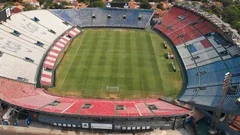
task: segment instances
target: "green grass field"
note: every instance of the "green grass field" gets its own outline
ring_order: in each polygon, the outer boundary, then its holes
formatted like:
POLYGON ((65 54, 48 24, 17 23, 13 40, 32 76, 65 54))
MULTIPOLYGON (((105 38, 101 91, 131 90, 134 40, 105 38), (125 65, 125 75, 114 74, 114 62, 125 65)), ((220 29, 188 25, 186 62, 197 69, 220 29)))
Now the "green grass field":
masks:
POLYGON ((81 33, 72 43, 63 58, 56 71, 56 87, 47 90, 51 93, 67 96, 72 96, 94 98, 119 99, 146 98, 165 96, 176 97, 182 86, 182 79, 179 67, 177 61, 175 60, 168 60, 164 58, 164 54, 173 51, 169 48, 164 50, 163 43, 163 38, 162 38, 154 32, 141 30, 111 29, 84 29, 81 33), (171 66, 172 61, 176 64, 177 72, 174 72, 171 66))

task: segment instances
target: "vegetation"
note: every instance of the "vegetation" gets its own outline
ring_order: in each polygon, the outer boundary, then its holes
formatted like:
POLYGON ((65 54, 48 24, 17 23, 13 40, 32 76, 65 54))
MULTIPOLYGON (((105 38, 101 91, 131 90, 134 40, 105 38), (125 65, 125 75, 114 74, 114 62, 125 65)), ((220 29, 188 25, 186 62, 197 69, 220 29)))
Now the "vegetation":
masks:
POLYGON ((7 2, 5 3, 3 8, 5 8, 9 7, 14 6, 14 2, 8 1, 10 2, 7 2))
POLYGON ((167 0, 152 0, 156 3, 162 2, 167 0))
POLYGON ((69 4, 68 2, 64 1, 59 3, 54 3, 49 6, 50 9, 64 9, 65 6, 69 4))
POLYGON ((25 3, 19 0, 20 1, 15 0, 11 0, 7 1, 3 0, 0 0, 0 2, 3 2, 4 3, 4 7, 2 8, 6 8, 9 7, 14 6, 14 2, 16 2, 16 1, 21 3, 22 5, 23 7, 24 5, 24 11, 32 10, 36 10, 38 8, 36 7, 35 7, 28 3, 25 3))
POLYGON ((173 53, 169 46, 168 49, 164 49, 163 43, 163 39, 155 33, 141 30, 110 29, 85 29, 72 43, 66 53, 56 71, 56 87, 54 88, 48 89, 50 93, 72 96, 77 96, 95 98, 119 98, 124 99, 169 96, 175 98, 181 89, 182 81, 180 70, 177 61, 173 59, 170 60, 163 58, 167 52, 173 53), (106 86, 117 86, 121 90, 112 92, 106 90, 106 86), (171 66, 172 60, 177 67, 177 72, 174 72, 171 66))
POLYGON ((229 0, 219 0, 219 2, 222 2, 223 6, 214 5, 210 7, 203 7, 203 9, 210 13, 215 14, 221 18, 222 18, 222 20, 230 24, 233 28, 238 30, 239 32, 240 30, 240 3, 239 1, 229 0))
POLYGON ((140 8, 145 9, 151 9, 151 5, 149 4, 148 0, 139 0, 140 4, 140 8))
POLYGON ((28 3, 22 3, 22 4, 24 7, 23 11, 24 9, 24 11, 35 10, 38 8, 36 7, 35 7, 28 3))
POLYGON ((53 0, 44 0, 43 4, 43 8, 46 9, 51 8, 49 7, 53 4, 53 0))
POLYGON ((46 0, 38 0, 38 1, 40 4, 40 6, 44 4, 46 0))
POLYGON ((88 0, 76 0, 80 3, 84 3, 86 4, 90 1, 88 0))
POLYGON ((163 5, 164 4, 161 3, 157 4, 157 8, 162 9, 160 10, 164 10, 163 5))
MULTIPOLYGON (((63 9, 66 5, 70 4, 68 2, 64 1, 57 3, 55 2, 54 4, 53 0, 38 0, 40 4, 40 7, 42 7, 45 9, 51 8, 54 9, 63 9)), ((16 2, 16 1, 22 4, 23 7, 24 5, 24 11, 33 10, 37 9, 39 7, 35 7, 28 3, 21 2, 23 1, 21 0, 12 0, 8 1, 4 0, 0 0, 0 2, 4 2, 3 3, 5 2, 4 8, 8 7, 9 6, 14 6, 14 2, 16 2)))
POLYGON ((89 7, 105 7, 105 5, 102 0, 93 0, 89 5, 89 7))
POLYGON ((231 26, 239 31, 240 31, 240 5, 232 5, 230 6, 229 6, 223 9, 222 15, 222 19, 226 22, 229 22, 227 23, 231 24, 231 26))
POLYGON ((131 0, 113 0, 113 2, 122 2, 120 3, 125 2, 129 2, 131 0))
POLYGON ((21 0, 0 0, 0 3, 11 2, 17 2, 21 3, 23 1, 21 0))

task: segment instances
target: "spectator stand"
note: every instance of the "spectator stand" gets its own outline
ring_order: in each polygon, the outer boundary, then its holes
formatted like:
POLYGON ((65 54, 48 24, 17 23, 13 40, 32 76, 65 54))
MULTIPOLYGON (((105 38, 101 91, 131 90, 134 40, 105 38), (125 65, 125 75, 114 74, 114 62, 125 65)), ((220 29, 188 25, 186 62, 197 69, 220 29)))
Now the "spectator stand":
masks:
POLYGON ((43 62, 43 66, 41 76, 41 81, 40 79, 41 86, 52 86, 53 84, 53 80, 56 67, 58 62, 58 58, 62 51, 66 50, 71 42, 74 38, 76 36, 80 33, 80 30, 76 28, 73 28, 67 32, 55 42, 55 43, 49 50, 49 51, 46 56, 43 62))

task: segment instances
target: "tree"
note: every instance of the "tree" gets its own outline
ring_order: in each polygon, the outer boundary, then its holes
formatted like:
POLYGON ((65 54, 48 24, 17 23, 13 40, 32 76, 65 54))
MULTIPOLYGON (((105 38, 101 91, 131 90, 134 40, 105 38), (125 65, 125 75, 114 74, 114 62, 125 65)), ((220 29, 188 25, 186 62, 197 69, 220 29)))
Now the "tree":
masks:
POLYGON ((91 1, 89 0, 77 0, 79 3, 83 3, 87 4, 91 1))
POLYGON ((70 4, 66 1, 62 1, 61 3, 64 7, 65 6, 70 4))
POLYGON ((224 21, 230 24, 232 28, 238 29, 239 31, 240 25, 240 14, 239 16, 240 9, 240 5, 231 5, 233 6, 229 6, 224 8, 222 13, 222 17, 223 21, 224 21))
POLYGON ((92 3, 90 3, 89 7, 105 7, 105 4, 101 1, 103 0, 97 0, 93 1, 92 3))
POLYGON ((236 5, 240 5, 240 1, 235 0, 234 3, 236 5))
POLYGON ((43 7, 44 9, 48 9, 53 3, 53 0, 43 0, 46 2, 43 3, 43 7))
POLYGON ((131 1, 129 0, 114 0, 111 2, 124 2, 125 3, 131 1))
POLYGON ((221 0, 222 3, 224 7, 226 7, 232 5, 233 5, 234 1, 233 3, 233 0, 221 0))
POLYGON ((45 2, 45 0, 38 0, 38 1, 40 4, 40 6, 44 4, 45 2))
POLYGON ((44 0, 47 2, 45 3, 52 4, 53 4, 53 0, 44 0))
POLYGON ((22 3, 23 0, 0 0, 0 3, 11 2, 17 2, 22 3))
POLYGON ((43 5, 43 9, 48 9, 48 8, 50 5, 46 3, 43 5))
POLYGON ((159 3, 167 0, 152 0, 156 3, 159 3))
POLYGON ((210 2, 210 0, 201 0, 201 1, 206 3, 210 2))
POLYGON ((8 1, 6 0, 0 0, 0 3, 4 3, 8 1))
POLYGON ((164 10, 163 5, 164 4, 160 3, 157 5, 157 9, 158 8, 162 10, 164 10))
POLYGON ((9 7, 14 6, 14 2, 6 2, 4 5, 3 9, 7 7, 9 7))
POLYGON ((36 10, 37 8, 28 3, 22 3, 22 6, 24 6, 24 9, 22 10, 27 11, 32 10, 36 10))
POLYGON ((209 7, 211 8, 205 7, 203 7, 204 10, 212 14, 216 14, 217 16, 221 17, 223 21, 228 23, 230 24, 232 28, 237 29, 239 32, 240 30, 240 14, 239 16, 240 10, 240 2, 238 1, 239 2, 232 0, 218 0, 223 3, 224 7, 215 6, 209 7))
POLYGON ((140 0, 140 8, 147 9, 151 9, 151 5, 149 4, 148 0, 140 0))
POLYGON ((63 9, 65 7, 60 3, 54 3, 48 8, 55 9, 63 9))
POLYGON ((82 2, 85 3, 90 1, 88 0, 77 0, 80 4, 82 2))
POLYGON ((214 6, 216 5, 212 6, 212 8, 211 8, 216 15, 220 17, 222 13, 222 8, 218 6, 214 6))

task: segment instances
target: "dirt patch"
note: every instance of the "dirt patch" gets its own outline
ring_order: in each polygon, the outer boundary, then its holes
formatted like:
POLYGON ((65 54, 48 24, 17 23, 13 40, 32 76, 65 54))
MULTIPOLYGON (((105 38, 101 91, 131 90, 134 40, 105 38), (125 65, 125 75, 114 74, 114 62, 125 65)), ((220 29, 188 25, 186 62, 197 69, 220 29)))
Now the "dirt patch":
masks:
POLYGON ((119 94, 109 94, 109 98, 112 99, 118 99, 119 98, 119 94))

